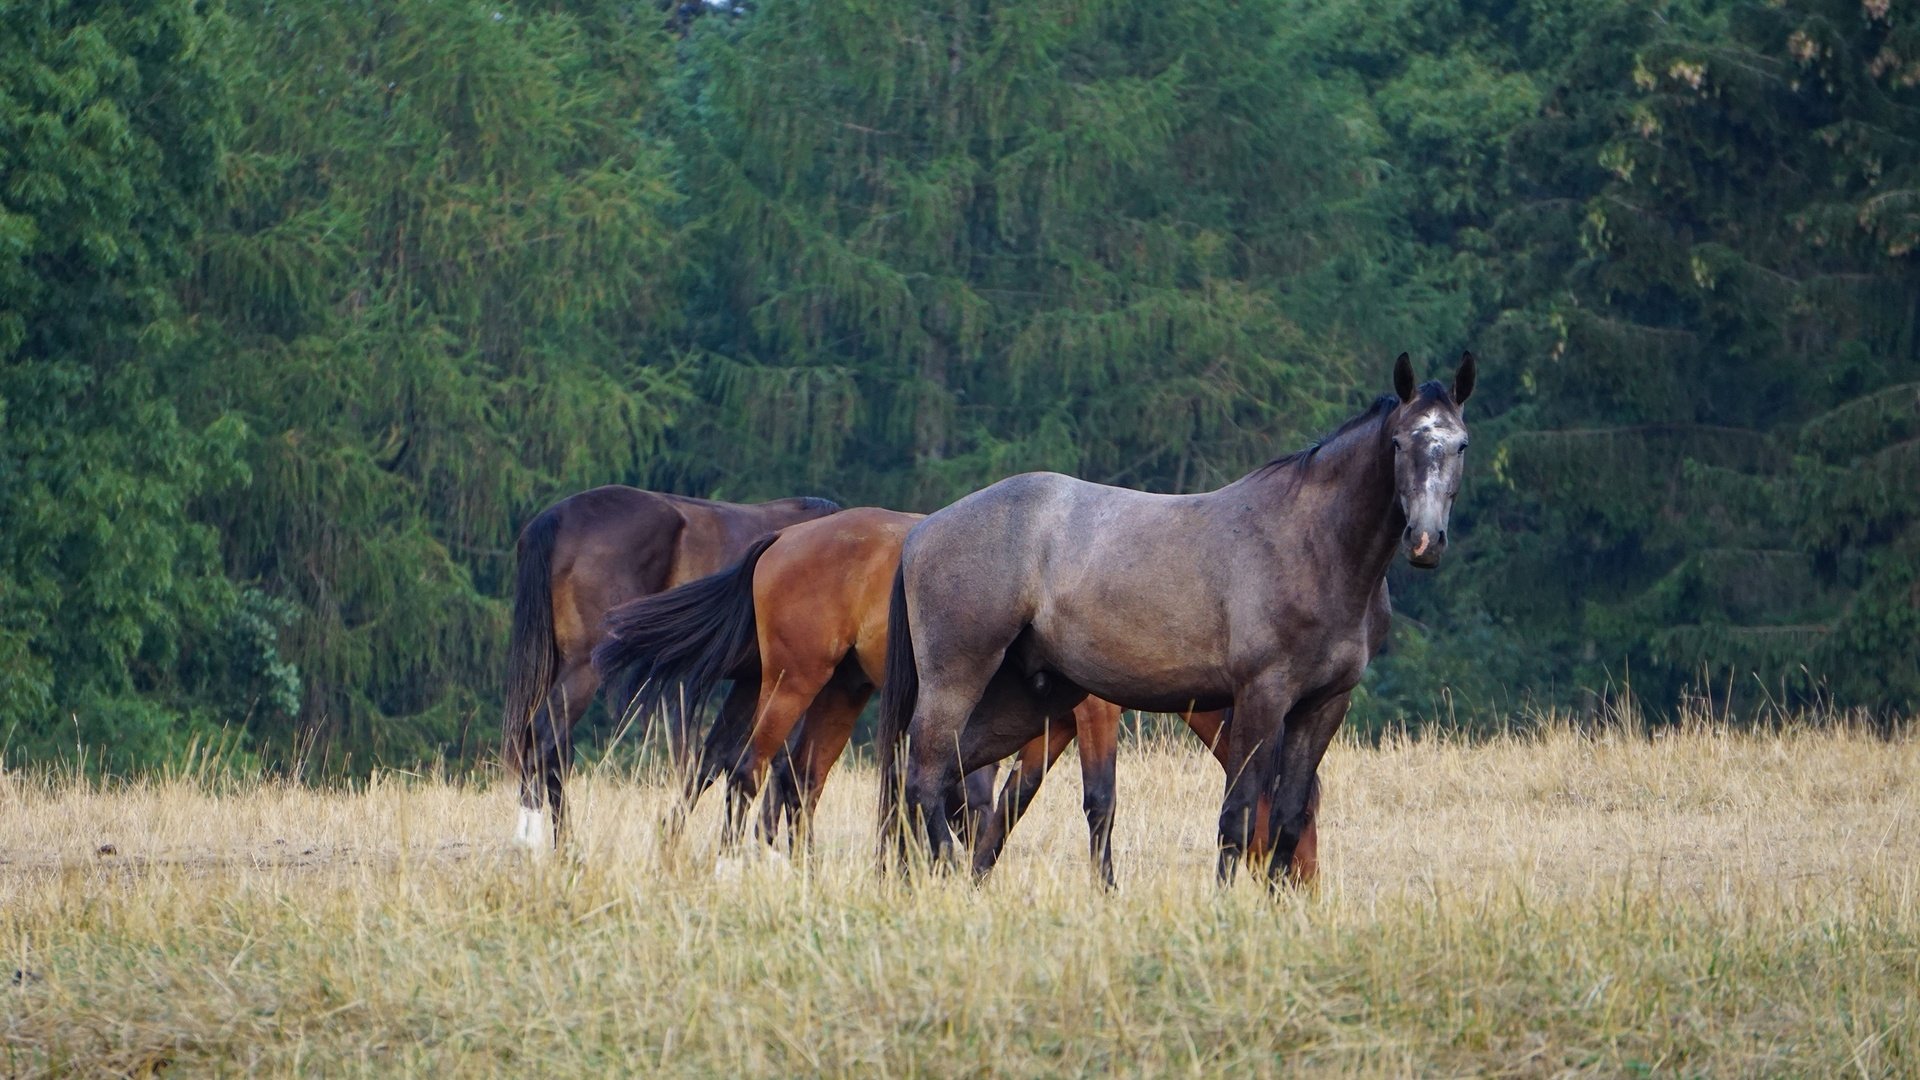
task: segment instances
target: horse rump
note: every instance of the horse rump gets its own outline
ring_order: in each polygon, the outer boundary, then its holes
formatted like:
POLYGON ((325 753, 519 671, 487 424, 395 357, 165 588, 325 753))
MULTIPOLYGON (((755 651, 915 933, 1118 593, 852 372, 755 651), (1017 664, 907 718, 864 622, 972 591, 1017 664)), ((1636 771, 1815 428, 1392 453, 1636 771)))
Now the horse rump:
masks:
POLYGON ((757 561, 780 535, 774 532, 755 541, 736 565, 676 588, 622 604, 607 613, 606 626, 612 636, 593 649, 592 666, 609 684, 622 675, 635 675, 639 687, 630 706, 638 716, 651 716, 671 704, 683 710, 682 718, 688 727, 700 721, 711 693, 723 680, 757 674, 758 653, 753 585, 757 561))

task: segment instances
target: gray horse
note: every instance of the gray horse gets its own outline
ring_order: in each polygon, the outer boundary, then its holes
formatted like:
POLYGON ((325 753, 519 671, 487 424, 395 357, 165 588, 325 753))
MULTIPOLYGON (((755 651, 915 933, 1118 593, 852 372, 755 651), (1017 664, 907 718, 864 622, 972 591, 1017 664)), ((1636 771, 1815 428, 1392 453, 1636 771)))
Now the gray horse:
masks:
MULTIPOLYGON (((959 776, 1014 752, 1089 693, 1141 711, 1235 708, 1228 730, 1227 783, 1219 825, 1219 877, 1229 882, 1247 849, 1258 795, 1271 793, 1269 879, 1286 871, 1307 820, 1309 789, 1355 685, 1386 634, 1389 614, 1385 574, 1398 549, 1418 568, 1437 567, 1446 546, 1449 511, 1460 484, 1468 438, 1460 409, 1474 388, 1475 360, 1467 353, 1448 388, 1435 381, 1418 387, 1406 353, 1395 363, 1394 391, 1308 450, 1279 458, 1220 490, 1192 495, 1149 494, 1042 472, 1012 476, 925 518, 907 537, 893 591, 888 666, 879 730, 883 851, 904 846, 906 818, 942 861, 954 854, 941 806, 959 776)), ((1110 781, 1084 793, 1089 821, 1111 823, 1115 795, 1110 781)))

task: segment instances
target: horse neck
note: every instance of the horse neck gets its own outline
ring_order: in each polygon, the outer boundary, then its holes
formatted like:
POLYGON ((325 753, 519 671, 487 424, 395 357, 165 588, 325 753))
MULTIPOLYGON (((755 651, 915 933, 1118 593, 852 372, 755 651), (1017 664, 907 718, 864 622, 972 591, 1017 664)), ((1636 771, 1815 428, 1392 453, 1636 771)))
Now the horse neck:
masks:
POLYGON ((1393 454, 1387 428, 1390 410, 1322 445, 1309 459, 1286 470, 1247 478, 1266 490, 1273 511, 1265 517, 1281 529, 1309 529, 1319 536, 1331 535, 1339 539, 1332 549, 1340 577, 1354 584, 1358 597, 1369 597, 1386 572, 1397 549, 1405 521, 1396 496, 1393 454), (1285 475, 1292 470, 1304 470, 1303 474, 1285 475))

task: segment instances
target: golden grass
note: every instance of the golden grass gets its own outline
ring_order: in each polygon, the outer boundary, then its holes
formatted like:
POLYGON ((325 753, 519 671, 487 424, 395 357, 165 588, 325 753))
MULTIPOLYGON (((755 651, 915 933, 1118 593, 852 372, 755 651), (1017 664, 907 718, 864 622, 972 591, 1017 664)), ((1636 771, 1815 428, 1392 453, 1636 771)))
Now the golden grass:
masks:
POLYGON ((12 777, 0 781, 0 984, 0 1074, 140 1073, 167 1063, 185 1073, 683 1074, 687 1075, 1184 1073, 1890 1075, 1920 1074, 1920 741, 1831 727, 1739 736, 1698 725, 1662 739, 1557 730, 1474 745, 1441 739, 1335 746, 1324 769, 1323 887, 1273 899, 1251 881, 1222 892, 1211 881, 1218 769, 1182 742, 1123 748, 1116 895, 1090 884, 1074 769, 1055 775, 985 888, 941 877, 903 884, 873 875, 870 770, 836 776, 805 867, 756 864, 731 883, 715 880, 711 796, 679 857, 664 865, 654 837, 663 789, 606 773, 582 778, 580 854, 533 864, 505 845, 514 814, 507 789, 392 778, 351 794, 276 785, 175 781, 109 787, 12 777))

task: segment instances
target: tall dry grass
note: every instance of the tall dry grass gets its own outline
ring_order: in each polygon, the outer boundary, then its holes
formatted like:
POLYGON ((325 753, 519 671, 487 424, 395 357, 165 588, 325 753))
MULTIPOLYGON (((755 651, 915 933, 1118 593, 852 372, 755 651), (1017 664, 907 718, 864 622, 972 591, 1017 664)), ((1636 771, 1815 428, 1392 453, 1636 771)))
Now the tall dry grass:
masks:
POLYGON ((184 1073, 683 1074, 687 1075, 1176 1073, 1912 1075, 1920 1072, 1920 742, 1829 724, 1732 735, 1698 723, 1662 738, 1561 728, 1474 744, 1441 738, 1334 747, 1325 766, 1322 887, 1273 899, 1249 881, 1223 892, 1211 880, 1219 770, 1184 743, 1155 742, 1123 751, 1116 895, 1091 884, 1076 780, 1064 769, 1048 785, 986 887, 940 878, 903 884, 872 873, 872 772, 849 769, 828 790, 812 858, 793 868, 759 862, 731 881, 714 877, 715 807, 705 806, 677 857, 663 859, 653 831, 666 797, 660 785, 605 773, 581 778, 579 855, 532 863, 506 847, 513 803, 507 789, 391 777, 349 794, 202 776, 110 787, 11 775, 0 782, 0 948, 0 1074, 143 1073, 167 1064, 184 1073))

